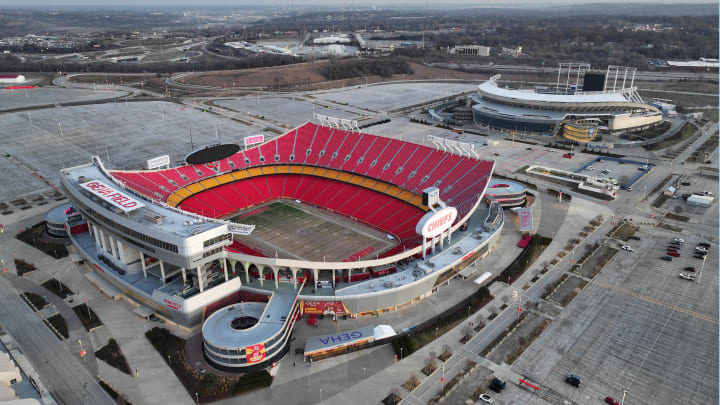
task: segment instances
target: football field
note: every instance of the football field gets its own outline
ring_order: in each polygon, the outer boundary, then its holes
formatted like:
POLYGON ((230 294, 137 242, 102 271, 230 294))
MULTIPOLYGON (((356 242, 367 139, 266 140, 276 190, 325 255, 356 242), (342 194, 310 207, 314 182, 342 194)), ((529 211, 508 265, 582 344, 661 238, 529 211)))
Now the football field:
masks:
POLYGON ((277 253, 278 257, 312 261, 356 261, 362 258, 374 258, 398 244, 397 240, 391 240, 381 231, 350 219, 307 204, 281 200, 261 205, 228 220, 255 225, 255 229, 250 236, 237 238, 239 241, 271 257, 277 253))

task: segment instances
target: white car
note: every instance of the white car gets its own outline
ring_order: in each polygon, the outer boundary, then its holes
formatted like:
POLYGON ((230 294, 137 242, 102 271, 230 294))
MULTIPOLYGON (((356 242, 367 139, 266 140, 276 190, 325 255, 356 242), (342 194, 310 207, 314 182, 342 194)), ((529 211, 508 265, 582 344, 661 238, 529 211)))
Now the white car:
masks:
POLYGON ((679 238, 675 237, 677 238, 672 239, 677 242, 684 243, 684 239, 680 238, 679 238))
POLYGON ((695 276, 687 273, 680 273, 679 276, 680 278, 691 281, 693 281, 697 278, 695 276))
POLYGON ((621 248, 626 251, 627 251, 631 252, 635 250, 628 245, 623 245, 621 248))
POLYGON ((586 170, 593 171, 595 169, 594 166, 590 165, 592 166, 588 166, 586 169, 586 170))
POLYGON ((706 248, 698 246, 698 247, 695 248, 696 251, 704 253, 706 253, 709 251, 706 248))
POLYGON ((480 394, 479 399, 485 403, 486 403, 490 404, 494 402, 494 399, 488 395, 486 394, 480 394))

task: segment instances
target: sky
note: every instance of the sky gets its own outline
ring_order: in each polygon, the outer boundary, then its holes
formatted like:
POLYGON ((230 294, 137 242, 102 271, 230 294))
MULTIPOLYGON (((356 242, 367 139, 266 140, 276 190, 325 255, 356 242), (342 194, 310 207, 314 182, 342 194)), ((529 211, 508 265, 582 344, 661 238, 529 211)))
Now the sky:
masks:
MULTIPOLYGON (((105 0, 101 1, 95 0, 0 0, 0 7, 47 7, 58 8, 75 6, 96 7, 128 7, 175 8, 179 7, 198 8, 222 6, 231 7, 250 7, 260 5, 271 5, 290 6, 292 1, 296 7, 315 5, 333 5, 338 8, 348 4, 356 7, 373 5, 381 7, 386 6, 411 5, 425 5, 425 0, 265 0, 261 2, 254 0, 105 0)), ((451 3, 457 7, 480 6, 494 5, 502 7, 510 7, 526 4, 538 5, 543 3, 553 5, 596 3, 628 3, 628 0, 507 0, 503 1, 493 0, 429 0, 429 8, 439 8, 451 3)), ((717 3, 717 0, 631 0, 632 3, 669 4, 684 4, 717 3)))

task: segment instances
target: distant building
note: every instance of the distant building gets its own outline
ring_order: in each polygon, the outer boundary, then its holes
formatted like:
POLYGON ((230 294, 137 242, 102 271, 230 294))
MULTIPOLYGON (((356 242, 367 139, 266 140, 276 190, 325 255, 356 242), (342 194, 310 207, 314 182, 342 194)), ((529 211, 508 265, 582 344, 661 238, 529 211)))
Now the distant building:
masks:
POLYGON ((448 48, 448 53, 452 54, 467 55, 485 56, 489 56, 490 52, 490 47, 477 45, 464 45, 458 46, 452 48, 448 48))
POLYGON ((694 194, 687 198, 687 204, 690 205, 697 206, 705 208, 712 206, 714 198, 710 196, 703 196, 694 194))
POLYGON ((26 78, 22 75, 0 75, 0 83, 5 84, 11 84, 24 83, 26 82, 26 78))
POLYGON ((502 47, 501 51, 501 55, 504 56, 508 56, 517 57, 521 55, 522 53, 522 46, 518 46, 514 48, 508 48, 502 47))
POLYGON ((669 67, 678 69, 689 70, 718 70, 720 64, 718 60, 719 59, 701 58, 697 61, 667 61, 666 63, 669 67))

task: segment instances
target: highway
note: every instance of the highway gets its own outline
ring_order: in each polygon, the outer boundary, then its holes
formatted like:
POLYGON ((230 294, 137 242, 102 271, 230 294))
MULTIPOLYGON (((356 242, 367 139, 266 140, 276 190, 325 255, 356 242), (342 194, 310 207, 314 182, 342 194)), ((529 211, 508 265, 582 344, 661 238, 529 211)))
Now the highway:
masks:
POLYGON ((0 313, 0 321, 5 328, 14 338, 20 349, 31 362, 36 370, 41 376, 43 382, 59 404, 73 405, 78 404, 96 405, 115 403, 84 367, 80 363, 79 356, 71 353, 67 348, 19 296, 19 292, 13 288, 3 274, 0 278, 0 305, 3 309, 0 313))

